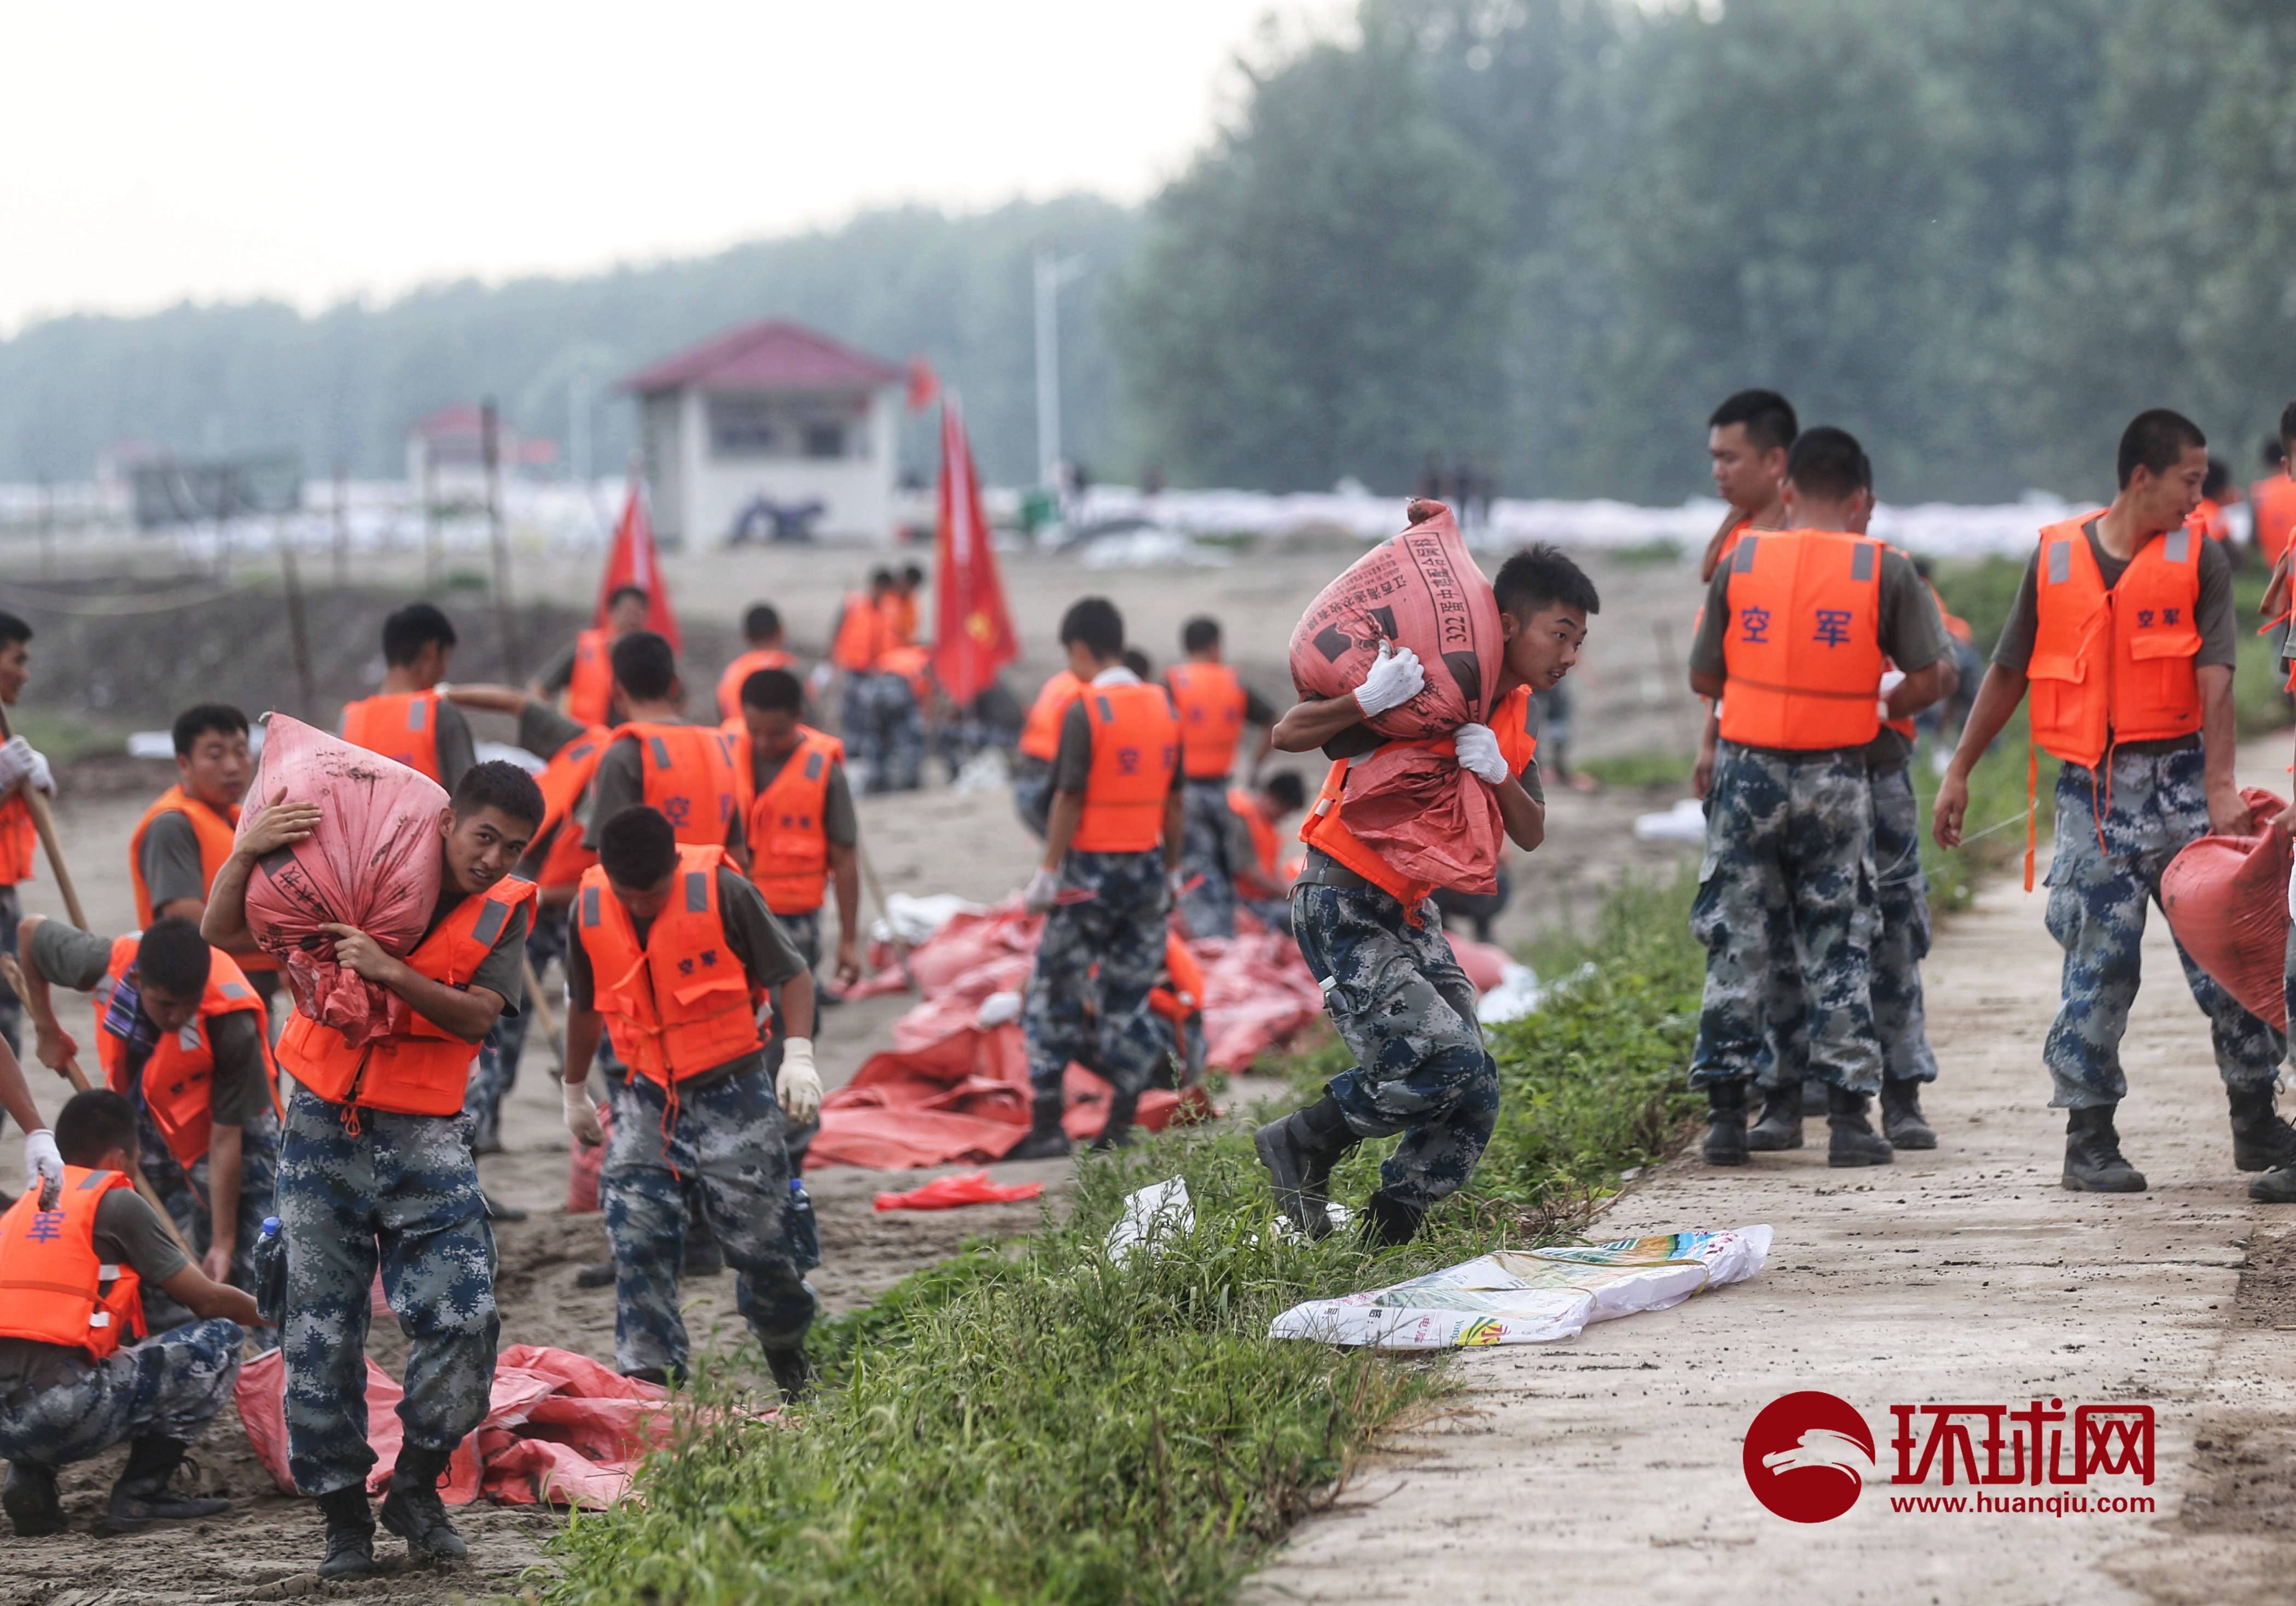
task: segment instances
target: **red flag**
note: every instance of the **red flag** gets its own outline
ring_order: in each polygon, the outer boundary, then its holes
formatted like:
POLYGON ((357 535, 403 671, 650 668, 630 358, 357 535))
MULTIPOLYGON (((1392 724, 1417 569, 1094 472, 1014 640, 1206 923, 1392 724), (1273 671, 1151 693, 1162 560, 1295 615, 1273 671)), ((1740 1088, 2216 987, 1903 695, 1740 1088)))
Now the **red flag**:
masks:
POLYGON ((937 374, 922 354, 912 355, 908 364, 906 402, 909 412, 921 412, 939 396, 939 383, 937 374))
POLYGON ((682 650, 682 638, 660 567, 658 552, 637 477, 633 475, 598 594, 593 625, 603 629, 607 623, 609 600, 615 590, 626 585, 639 586, 648 594, 650 604, 645 627, 666 637, 674 650, 682 650))
POLYGON ((955 396, 950 392, 942 397, 942 452, 937 534, 937 627, 933 664, 936 678, 954 703, 966 706, 994 681, 998 667, 1015 659, 1019 653, 981 502, 977 477, 955 396))

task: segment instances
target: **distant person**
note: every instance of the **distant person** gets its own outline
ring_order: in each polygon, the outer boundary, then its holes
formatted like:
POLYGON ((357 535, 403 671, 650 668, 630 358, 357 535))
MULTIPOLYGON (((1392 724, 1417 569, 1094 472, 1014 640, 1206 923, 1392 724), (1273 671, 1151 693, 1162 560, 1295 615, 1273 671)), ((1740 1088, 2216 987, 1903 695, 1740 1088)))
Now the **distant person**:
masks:
POLYGON ((2276 567, 2288 546, 2292 529, 2296 529, 2296 484, 2289 474, 2291 443, 2296 441, 2296 402, 2291 402, 2283 413, 2278 433, 2265 440, 2260 458, 2265 473, 2249 488, 2248 498, 2251 512, 2251 536, 2257 553, 2268 570, 2276 567))
POLYGON ((344 741, 391 758, 431 778, 451 792, 475 759, 475 745, 465 717, 436 688, 446 679, 458 637, 451 622, 440 610, 427 602, 413 602, 392 612, 383 623, 381 644, 386 668, 381 690, 374 695, 345 705, 340 729, 344 741))
MULTIPOLYGON (((2041 1051, 2054 1086, 2051 1107, 2068 1111, 2062 1184, 2074 1192, 2138 1192, 2148 1184, 2121 1153, 2115 1113, 2127 1091, 2120 1049, 2139 984, 2146 905, 2160 899, 2161 873, 2180 848, 2204 834, 2248 835, 2254 823, 2234 780, 2234 678, 2237 638, 2230 561, 2220 544, 2195 537, 2186 525, 2207 472, 2206 437, 2185 416, 2153 408, 2132 420, 2118 445, 2116 496, 2109 507, 2045 527, 1934 804, 1933 834, 1948 849, 1962 843, 1972 770, 2030 692, 2032 742, 2061 760, 2046 924, 2065 953, 2061 1007, 2041 1051)), ((2273 1108, 2283 1040, 2178 950, 2194 1000, 2209 1020, 2216 1061, 2226 1089, 2238 1169, 2278 1172, 2296 1165, 2296 1132, 2273 1108)))
POLYGON ((1292 880, 1283 864, 1282 829, 1290 817, 1301 812, 1308 803, 1303 782, 1296 771, 1262 771, 1256 786, 1231 789, 1227 799, 1230 818, 1229 861, 1236 866, 1234 883, 1237 904, 1249 910, 1270 930, 1290 934, 1289 891, 1292 880))
POLYGON ((905 645, 896 637, 904 608, 895 571, 882 567, 871 571, 867 591, 848 594, 832 632, 830 662, 841 675, 841 730, 849 765, 865 794, 914 789, 922 783, 923 742, 922 714, 912 681, 888 660, 905 645))
MULTIPOLYGON (((127 860, 138 926, 146 930, 158 919, 174 915, 199 923, 214 876, 231 855, 242 803, 255 770, 248 720, 241 709, 210 702, 186 709, 175 718, 171 733, 179 778, 146 809, 129 836, 127 860)), ((266 953, 235 956, 241 971, 268 1004, 280 987, 279 963, 266 953)))
MULTIPOLYGON (((25 795, 27 788, 53 796, 56 786, 47 760, 19 734, 0 744, 0 949, 13 951, 21 909, 18 886, 33 878, 39 840, 25 795)), ((12 613, 0 612, 0 708, 14 708, 30 677, 29 644, 34 633, 29 624, 12 613)), ((12 1053, 20 1053, 21 1005, 15 994, 0 982, 0 1037, 12 1053)))
POLYGON ((716 700, 719 718, 730 730, 741 722, 741 688, 751 675, 765 669, 796 671, 799 667, 795 656, 786 650, 782 617, 771 604, 758 603, 746 610, 742 625, 746 650, 735 657, 721 675, 717 686, 716 700))
POLYGON ((749 863, 741 805, 744 791, 735 766, 734 738, 714 725, 693 725, 685 718, 686 692, 674 651, 666 637, 640 629, 617 639, 610 653, 613 701, 627 713, 626 722, 613 729, 600 757, 580 817, 586 821, 585 845, 595 852, 604 821, 641 801, 662 813, 684 844, 724 846, 739 866, 749 863))
POLYGON ((1229 796, 1237 753, 1248 725, 1261 732, 1250 764, 1255 771, 1271 750, 1270 730, 1277 717, 1276 709, 1243 684, 1236 671, 1224 661, 1222 629, 1217 619, 1201 615, 1185 621, 1180 635, 1185 659, 1166 672, 1165 683, 1180 721, 1185 832, 1180 868, 1179 912, 1190 935, 1196 938, 1227 938, 1234 936, 1235 883, 1245 862, 1232 856, 1229 796))
POLYGON ((1066 712, 1083 694, 1087 684, 1065 665, 1043 684, 1023 722, 1016 745, 1013 768, 1013 799, 1017 814, 1030 834, 1041 840, 1045 834, 1052 791, 1050 777, 1066 712))
POLYGON ((611 651, 616 642, 647 627, 651 608, 651 594, 640 586, 622 585, 608 597, 606 626, 580 631, 572 644, 560 651, 529 686, 529 692, 540 698, 560 701, 566 716, 586 725, 606 725, 619 723, 625 713, 614 701, 611 651))
POLYGON ((2223 460, 2211 455, 2202 485, 2201 500, 2185 522, 2194 532, 2217 541, 2229 543, 2234 534, 2229 508, 2240 502, 2240 493, 2234 480, 2230 467, 2223 460))

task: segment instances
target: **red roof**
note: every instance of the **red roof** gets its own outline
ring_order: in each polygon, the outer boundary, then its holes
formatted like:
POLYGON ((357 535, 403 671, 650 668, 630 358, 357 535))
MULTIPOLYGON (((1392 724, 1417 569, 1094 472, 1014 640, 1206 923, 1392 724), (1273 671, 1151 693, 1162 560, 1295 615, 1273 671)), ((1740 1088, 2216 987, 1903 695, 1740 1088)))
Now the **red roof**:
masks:
POLYGON ((814 331, 786 321, 766 320, 728 331, 625 379, 619 388, 644 395, 697 385, 714 389, 869 389, 901 381, 901 368, 841 344, 814 331))
MULTIPOLYGON (((482 433, 482 408, 477 404, 463 402, 450 405, 424 416, 408 426, 409 435, 428 438, 467 435, 475 438, 482 433)), ((504 433, 509 432, 497 417, 497 428, 504 433)))

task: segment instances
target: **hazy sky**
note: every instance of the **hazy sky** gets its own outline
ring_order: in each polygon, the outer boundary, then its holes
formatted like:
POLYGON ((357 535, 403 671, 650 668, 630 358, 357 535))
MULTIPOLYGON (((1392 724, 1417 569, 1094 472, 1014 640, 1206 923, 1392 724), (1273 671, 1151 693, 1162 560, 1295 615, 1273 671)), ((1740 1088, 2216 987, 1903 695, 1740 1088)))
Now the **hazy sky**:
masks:
POLYGON ((10 65, 0 124, 0 334, 41 315, 80 308, 136 312, 181 300, 281 296, 310 309, 351 293, 386 297, 429 279, 578 269, 705 251, 746 238, 835 221, 868 204, 914 200, 962 208, 1082 187, 1136 199, 1180 168, 1236 86, 1228 65, 1276 9, 1291 31, 1341 25, 1340 0, 803 0, 713 4, 131 4, 10 5, 0 19, 0 45, 10 65))

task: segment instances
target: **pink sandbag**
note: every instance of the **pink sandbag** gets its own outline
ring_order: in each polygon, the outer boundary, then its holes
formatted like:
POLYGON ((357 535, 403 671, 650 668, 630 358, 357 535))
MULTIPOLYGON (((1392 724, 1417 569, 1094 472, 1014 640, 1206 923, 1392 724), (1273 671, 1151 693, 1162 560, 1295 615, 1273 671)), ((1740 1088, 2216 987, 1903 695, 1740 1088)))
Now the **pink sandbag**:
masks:
POLYGON ((333 923, 359 928, 394 955, 404 955, 422 939, 438 897, 442 861, 439 818, 448 799, 439 784, 406 766, 276 712, 267 717, 265 746, 238 830, 242 837, 273 800, 318 804, 324 815, 311 837, 262 861, 247 886, 246 912, 249 927, 263 949, 281 962, 302 1014, 340 1031, 352 1047, 377 1040, 404 1020, 407 1006, 387 990, 340 970, 321 925, 333 923))
POLYGON ((1369 552, 1324 589, 1302 617, 1291 639, 1288 660, 1295 686, 1303 697, 1321 700, 1349 695, 1362 683, 1383 640, 1413 649, 1425 668, 1427 684, 1417 697, 1368 721, 1390 742, 1351 766, 1341 815, 1349 831, 1406 876, 1467 892, 1494 891, 1502 825, 1494 795, 1457 766, 1448 740, 1460 725, 1487 721, 1503 665, 1504 644, 1496 599, 1443 504, 1422 500, 1409 504, 1410 528, 1369 552))
POLYGON ((939 1210, 972 1205, 1019 1202, 1040 1198, 1044 1190, 1041 1181, 1008 1185, 995 1184, 985 1170, 943 1176, 906 1192, 882 1192, 874 1196, 873 1208, 879 1212, 899 1210, 939 1210))
POLYGON ((2265 823, 2287 807, 2284 799, 2260 789, 2242 790, 2262 832, 2253 836, 2206 835, 2182 848, 2162 873, 2161 897, 2173 934, 2192 959, 2248 1011, 2277 1030, 2286 1030, 2288 1020, 2284 986, 2286 943, 2291 922, 2288 904, 2292 859, 2291 839, 2265 823))
MULTIPOLYGON (((605 1142, 593 1147, 574 1141, 569 1136, 570 1152, 565 1209, 568 1214, 594 1213, 601 1209, 599 1189, 600 1176, 608 1145, 605 1142)), ((611 1114, 610 1106, 595 1107, 602 1131, 611 1139, 611 1114)))

